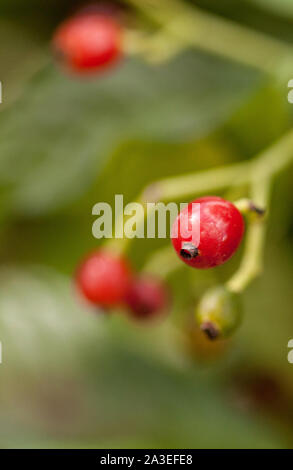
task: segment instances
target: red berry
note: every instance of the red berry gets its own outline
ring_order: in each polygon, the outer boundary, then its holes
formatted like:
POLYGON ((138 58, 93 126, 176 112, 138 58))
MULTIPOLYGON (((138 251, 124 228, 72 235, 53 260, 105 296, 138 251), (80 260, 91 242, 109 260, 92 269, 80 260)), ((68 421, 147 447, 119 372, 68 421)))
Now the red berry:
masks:
POLYGON ((166 308, 168 304, 168 295, 167 290, 163 282, 150 277, 141 277, 133 280, 125 296, 125 302, 130 309, 132 315, 138 318, 144 319, 156 316, 159 313, 163 312, 166 308))
POLYGON ((103 307, 113 307, 122 303, 131 280, 131 271, 126 261, 122 258, 112 254, 104 250, 100 250, 89 255, 80 266, 78 269, 76 279, 78 288, 82 293, 85 298, 96 305, 103 307))
POLYGON ((118 23, 113 19, 107 15, 97 14, 92 13, 90 14, 83 14, 77 15, 64 22, 57 30, 53 39, 53 45, 58 54, 67 67, 76 72, 83 73, 93 72, 107 67, 117 61, 121 55, 122 39, 121 29, 118 23))
POLYGON ((219 197, 202 197, 191 202, 177 217, 172 228, 172 242, 175 249, 180 258, 187 264, 195 268, 204 269, 220 265, 227 261, 236 251, 243 237, 244 231, 244 221, 242 216, 238 209, 231 203, 219 197), (187 224, 192 228, 185 239, 181 236, 182 230, 182 226, 187 224), (191 240, 197 239, 191 231, 199 229, 200 238, 196 246, 191 240), (200 204, 199 211, 192 204, 200 204))

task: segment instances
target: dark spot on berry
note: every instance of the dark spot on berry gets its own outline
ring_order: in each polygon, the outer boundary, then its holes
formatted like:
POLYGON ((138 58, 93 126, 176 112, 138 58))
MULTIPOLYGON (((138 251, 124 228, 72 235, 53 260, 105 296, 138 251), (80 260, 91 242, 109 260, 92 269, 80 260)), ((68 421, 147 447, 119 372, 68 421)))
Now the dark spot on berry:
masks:
POLYGON ((180 251, 180 256, 185 259, 192 259, 198 256, 199 252, 197 247, 191 243, 183 243, 182 247, 180 251))
POLYGON ((220 333, 218 328, 211 322, 204 322, 200 327, 201 331, 203 331, 211 341, 217 339, 220 333))

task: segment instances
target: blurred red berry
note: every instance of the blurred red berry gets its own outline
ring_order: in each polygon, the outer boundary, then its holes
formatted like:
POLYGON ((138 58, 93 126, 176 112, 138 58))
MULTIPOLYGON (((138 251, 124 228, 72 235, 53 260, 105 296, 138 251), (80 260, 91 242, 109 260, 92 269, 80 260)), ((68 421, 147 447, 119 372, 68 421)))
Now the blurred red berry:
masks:
POLYGON ((78 73, 85 73, 94 72, 106 68, 114 63, 120 58, 122 51, 122 32, 118 23, 108 15, 90 13, 77 15, 67 20, 58 27, 53 39, 53 45, 57 55, 68 68, 78 73))
POLYGON ((132 315, 137 318, 144 319, 153 317, 167 309, 168 301, 168 293, 166 287, 162 281, 149 277, 140 277, 133 280, 125 296, 125 303, 129 308, 132 315))
POLYGON ((238 209, 231 203, 219 197, 212 196, 210 197, 203 197, 193 201, 179 214, 174 223, 172 229, 172 243, 179 257, 187 264, 195 268, 204 269, 213 267, 225 263, 236 251, 243 237, 244 231, 244 221, 242 216, 238 209), (199 241, 195 246, 192 230, 199 230, 200 237, 199 241), (190 233, 187 233, 187 238, 181 236, 183 226, 189 224, 190 233), (200 204, 198 211, 193 204, 200 204))
POLYGON ((103 307, 113 307, 122 304, 124 298, 129 287, 131 279, 131 271, 126 260, 118 256, 112 254, 104 250, 100 250, 89 255, 83 262, 78 269, 76 278, 77 286, 85 298, 94 304, 103 307))

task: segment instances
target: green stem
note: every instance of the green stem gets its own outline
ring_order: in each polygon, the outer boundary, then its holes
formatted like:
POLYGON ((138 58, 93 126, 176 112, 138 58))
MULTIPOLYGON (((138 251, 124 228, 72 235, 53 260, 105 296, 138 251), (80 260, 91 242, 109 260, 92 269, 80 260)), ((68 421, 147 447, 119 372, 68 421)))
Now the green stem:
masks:
POLYGON ((263 207, 257 206, 254 201, 248 198, 243 198, 239 200, 234 202, 234 204, 242 214, 248 217, 253 221, 256 217, 259 221, 261 217, 262 218, 266 211, 267 210, 263 207))
MULTIPOLYGON (((256 218, 249 221, 246 237, 245 249, 241 264, 239 268, 226 285, 229 290, 236 293, 242 292, 262 271, 263 265, 263 257, 266 229, 266 222, 265 218, 258 219, 256 218)), ((251 197, 255 204, 264 207, 268 210, 268 206, 271 182, 269 178, 261 176, 258 172, 256 172, 252 187, 251 197)))
POLYGON ((290 129, 285 135, 263 152, 257 157, 254 163, 254 171, 263 176, 268 176, 267 177, 275 175, 286 168, 293 160, 293 129, 290 129))
POLYGON ((166 32, 160 30, 159 32, 150 34, 144 34, 139 31, 133 31, 129 30, 124 33, 124 49, 128 55, 138 55, 143 56, 144 60, 154 65, 163 63, 172 58, 182 50, 185 46, 185 44, 181 44, 177 39, 178 38, 166 34, 166 32))
POLYGON ((292 55, 292 48, 281 41, 272 38, 266 35, 234 23, 226 19, 218 17, 194 7, 187 5, 187 3, 176 0, 129 0, 129 2, 158 24, 162 25, 166 33, 176 37, 181 42, 202 49, 211 53, 223 56, 231 60, 271 73, 275 73, 280 63, 281 65, 286 58, 290 59, 292 55))
MULTIPOLYGON (((270 189, 273 177, 280 171, 285 169, 293 159, 293 130, 290 130, 285 136, 256 158, 253 164, 253 170, 251 174, 251 199, 255 205, 261 208, 265 208, 267 216, 270 193, 270 189)), ((250 219, 247 231, 245 249, 242 261, 238 270, 227 283, 228 289, 233 292, 241 292, 262 272, 263 266, 263 256, 267 223, 266 218, 256 218, 250 219)))
POLYGON ((150 185, 144 192, 145 198, 151 193, 155 193, 159 199, 167 201, 187 197, 196 194, 204 193, 208 191, 219 191, 224 189, 231 185, 236 179, 239 184, 246 183, 249 181, 250 177, 251 161, 240 163, 208 170, 188 174, 164 179, 150 185))

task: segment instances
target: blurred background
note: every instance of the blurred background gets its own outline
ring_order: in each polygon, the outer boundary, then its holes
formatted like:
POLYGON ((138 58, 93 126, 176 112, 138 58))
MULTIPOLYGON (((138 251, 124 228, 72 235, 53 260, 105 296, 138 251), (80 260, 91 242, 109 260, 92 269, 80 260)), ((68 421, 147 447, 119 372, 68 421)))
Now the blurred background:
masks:
MULTIPOLYGON (((0 78, 3 89, 3 102, 0 106, 0 338, 2 345, 2 363, 0 367, 0 447, 5 448, 26 447, 97 448, 293 448, 293 366, 287 362, 288 342, 293 336, 292 260, 293 218, 292 167, 281 174, 274 184, 263 275, 252 284, 243 295, 244 322, 230 341, 209 344, 193 324, 193 307, 205 288, 228 278, 239 264, 241 252, 223 267, 207 272, 201 272, 184 267, 168 279, 173 299, 172 310, 167 318, 154 324, 139 324, 118 313, 107 316, 88 308, 76 296, 72 280, 76 265, 87 252, 100 244, 92 235, 92 206, 99 201, 112 202, 115 194, 123 194, 125 203, 132 201, 147 183, 165 176, 181 174, 249 159, 284 134, 292 124, 293 105, 287 102, 287 83, 293 73, 282 84, 267 74, 199 50, 184 47, 171 59, 154 65, 139 57, 127 57, 114 69, 90 80, 69 77, 56 63, 50 49, 51 37, 58 24, 84 4, 79 1, 2 0, 0 10, 0 78)), ((293 43, 293 2, 289 0, 200 0, 193 3, 206 10, 289 43, 293 43)), ((140 269, 154 251, 168 245, 169 240, 134 240, 128 255, 136 269, 140 269)), ((126 2, 121 6, 126 24, 138 27, 147 21, 126 2)))

